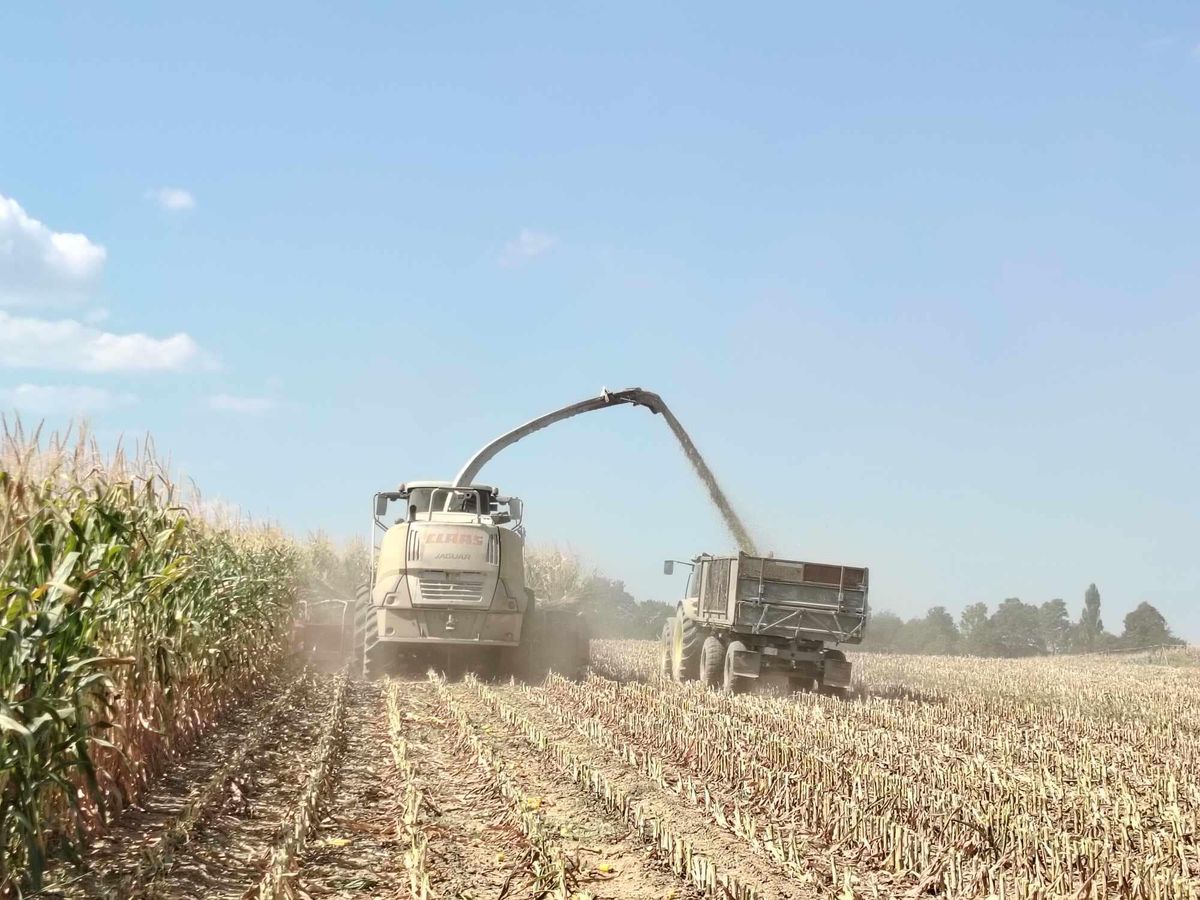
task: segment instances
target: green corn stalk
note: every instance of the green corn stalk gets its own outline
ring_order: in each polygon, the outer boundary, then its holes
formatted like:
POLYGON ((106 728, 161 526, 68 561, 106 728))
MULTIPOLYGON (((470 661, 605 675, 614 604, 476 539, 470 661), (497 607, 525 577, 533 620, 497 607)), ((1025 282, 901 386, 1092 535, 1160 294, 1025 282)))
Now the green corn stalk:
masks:
POLYGON ((208 725, 233 695, 278 665, 286 651, 293 601, 311 562, 305 549, 275 529, 237 524, 215 525, 183 507, 175 486, 150 453, 104 458, 86 436, 42 439, 5 424, 0 442, 0 897, 40 888, 48 857, 78 858, 89 836, 102 827, 107 816, 138 795, 163 763, 208 725))

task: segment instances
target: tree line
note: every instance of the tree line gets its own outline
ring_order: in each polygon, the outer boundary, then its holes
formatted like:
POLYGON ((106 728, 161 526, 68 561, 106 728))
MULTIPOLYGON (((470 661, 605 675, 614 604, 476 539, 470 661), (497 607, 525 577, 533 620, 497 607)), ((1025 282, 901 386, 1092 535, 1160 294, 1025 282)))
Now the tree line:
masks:
MULTIPOLYGON (((922 616, 905 620, 889 611, 872 612, 861 649, 867 651, 1011 658, 1145 648, 1186 643, 1173 635, 1163 615, 1146 601, 1124 617, 1122 633, 1110 633, 1102 622, 1100 593, 1094 583, 1087 588, 1079 617, 1073 620, 1065 600, 1055 599, 1036 605, 1009 597, 993 611, 981 601, 965 607, 958 620, 943 606, 935 606, 922 616)), ((575 552, 547 546, 526 549, 526 580, 537 596, 554 605, 570 605, 587 616, 594 637, 657 639, 664 623, 675 613, 675 603, 634 599, 621 581, 587 568, 575 552)))
POLYGON ((1152 605, 1144 601, 1125 617, 1120 635, 1106 631, 1101 615, 1101 597, 1095 583, 1086 589, 1079 617, 1073 621, 1064 599, 1052 599, 1038 606, 1013 597, 1003 601, 993 613, 982 601, 964 608, 957 622, 943 606, 935 606, 923 616, 905 620, 889 611, 872 613, 861 649, 869 651, 926 654, 953 654, 1010 658, 1144 648, 1186 643, 1173 635, 1163 615, 1152 605))

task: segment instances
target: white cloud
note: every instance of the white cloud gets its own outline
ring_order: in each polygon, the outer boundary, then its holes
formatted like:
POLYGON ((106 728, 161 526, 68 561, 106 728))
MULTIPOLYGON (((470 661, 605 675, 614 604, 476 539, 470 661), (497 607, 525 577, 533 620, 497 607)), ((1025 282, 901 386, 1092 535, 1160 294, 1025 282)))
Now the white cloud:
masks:
POLYGON ((0 388, 0 405, 21 411, 45 415, 52 414, 75 414, 107 411, 117 406, 136 402, 136 397, 127 393, 115 394, 108 390, 92 386, 20 384, 14 387, 0 388))
POLYGON ((175 371, 193 368, 206 363, 197 343, 188 334, 178 333, 165 338, 156 338, 140 333, 119 334, 104 331, 71 319, 51 320, 13 316, 0 310, 0 365, 9 368, 26 368, 94 372, 132 372, 175 371))
POLYGON ((275 408, 277 404, 272 398, 260 396, 244 396, 225 394, 216 394, 208 397, 208 405, 210 409, 226 412, 245 414, 257 414, 267 412, 275 408))
POLYGON ((194 195, 187 190, 181 188, 163 187, 148 192, 147 196, 158 204, 162 209, 172 212, 181 212, 193 210, 196 204, 194 195))
POLYGON ((13 199, 0 194, 0 303, 27 305, 68 301, 80 298, 99 278, 107 256, 105 248, 92 242, 83 234, 54 231, 32 217, 13 199))
POLYGON ((526 228, 521 230, 517 238, 506 243, 500 258, 500 264, 505 267, 511 268, 520 266, 550 251, 558 242, 558 237, 526 228))

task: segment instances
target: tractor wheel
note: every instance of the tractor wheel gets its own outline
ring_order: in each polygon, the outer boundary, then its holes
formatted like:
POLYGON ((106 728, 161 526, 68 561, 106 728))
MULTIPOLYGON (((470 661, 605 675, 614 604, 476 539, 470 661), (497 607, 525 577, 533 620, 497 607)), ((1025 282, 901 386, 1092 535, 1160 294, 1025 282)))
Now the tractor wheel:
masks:
POLYGON ((677 682, 691 681, 698 677, 701 646, 704 636, 696 623, 686 617, 681 609, 675 618, 672 639, 672 652, 671 659, 673 679, 677 682))
POLYGON ((726 650, 724 661, 722 685, 726 693, 735 694, 748 693, 753 686, 755 679, 736 675, 733 671, 733 659, 736 651, 743 651, 747 649, 741 641, 731 641, 726 650))
POLYGON ((671 679, 672 673, 671 653, 673 634, 673 620, 669 620, 663 624, 660 640, 660 659, 659 674, 665 680, 671 679))
POLYGON ((700 679, 707 687, 718 688, 722 686, 725 663, 725 647, 717 636, 708 636, 702 646, 700 657, 700 679))

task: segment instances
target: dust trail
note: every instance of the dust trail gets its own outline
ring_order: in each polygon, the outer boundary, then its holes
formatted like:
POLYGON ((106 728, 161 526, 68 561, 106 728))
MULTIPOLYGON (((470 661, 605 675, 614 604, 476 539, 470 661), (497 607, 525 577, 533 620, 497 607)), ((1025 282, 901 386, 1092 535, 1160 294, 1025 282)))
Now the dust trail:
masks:
POLYGON ((659 397, 659 410, 679 442, 685 454, 708 491, 710 498, 721 514, 727 527, 735 539, 740 549, 750 555, 757 555, 756 546, 742 522, 730 504, 715 477, 692 440, 679 421, 659 397))

